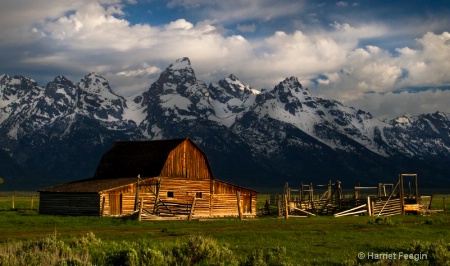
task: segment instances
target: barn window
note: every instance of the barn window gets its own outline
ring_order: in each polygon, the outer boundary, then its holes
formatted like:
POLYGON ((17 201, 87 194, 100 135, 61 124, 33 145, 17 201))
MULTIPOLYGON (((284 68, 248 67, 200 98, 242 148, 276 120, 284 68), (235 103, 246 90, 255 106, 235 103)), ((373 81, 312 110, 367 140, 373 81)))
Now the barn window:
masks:
POLYGON ((196 198, 202 198, 202 192, 196 192, 196 198))
POLYGON ((167 197, 170 198, 174 198, 174 192, 172 191, 168 191, 167 193, 167 197))

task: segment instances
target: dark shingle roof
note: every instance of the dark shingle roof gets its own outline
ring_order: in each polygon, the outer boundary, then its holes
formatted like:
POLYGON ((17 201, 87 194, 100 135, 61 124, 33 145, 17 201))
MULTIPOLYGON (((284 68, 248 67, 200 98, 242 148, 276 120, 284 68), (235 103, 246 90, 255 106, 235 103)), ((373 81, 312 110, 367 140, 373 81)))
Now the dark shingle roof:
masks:
POLYGON ((159 176, 170 152, 183 142, 189 139, 185 138, 183 139, 145 141, 134 141, 116 142, 112 148, 104 154, 93 178, 96 179, 106 179, 126 177, 135 177, 139 175, 142 177, 154 177, 159 176))
POLYGON ((54 186, 39 190, 39 192, 56 192, 79 193, 97 193, 101 191, 107 190, 135 183, 137 182, 137 177, 127 177, 129 178, 106 179, 94 179, 92 178, 71 182, 54 186))

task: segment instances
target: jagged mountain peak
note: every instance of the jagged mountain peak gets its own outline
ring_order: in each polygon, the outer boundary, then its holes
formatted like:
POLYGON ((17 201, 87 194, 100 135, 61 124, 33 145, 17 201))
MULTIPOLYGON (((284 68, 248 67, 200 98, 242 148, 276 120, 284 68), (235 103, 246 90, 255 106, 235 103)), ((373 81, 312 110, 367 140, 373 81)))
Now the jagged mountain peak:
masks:
POLYGON ((53 96, 57 94, 63 94, 74 95, 75 93, 75 86, 72 81, 68 80, 66 77, 62 76, 56 76, 53 81, 48 83, 45 88, 45 95, 49 96, 53 96))
POLYGON ((72 82, 63 76, 56 76, 53 81, 48 83, 45 87, 44 96, 38 101, 37 108, 40 109, 39 113, 41 117, 46 118, 53 120, 62 115, 67 114, 71 112, 71 108, 75 105, 77 92, 76 87, 72 82))
POLYGON ((53 82, 58 83, 65 83, 69 82, 73 84, 72 81, 71 81, 64 76, 63 75, 59 75, 55 77, 53 81, 53 82))
POLYGON ((226 87, 228 83, 228 87, 233 91, 242 94, 242 93, 247 94, 247 93, 258 94, 262 91, 258 90, 257 90, 248 85, 243 84, 234 74, 230 74, 229 76, 219 81, 219 83, 223 83, 220 85, 225 85, 226 87))
POLYGON ((157 90, 157 93, 171 93, 177 90, 177 87, 188 87, 197 83, 198 81, 195 75, 195 73, 191 65, 189 58, 185 57, 177 60, 164 70, 160 75, 157 81, 151 86, 151 90, 157 90))
POLYGON ((167 69, 174 70, 179 70, 192 69, 191 64, 191 62, 189 58, 188 57, 184 57, 179 59, 178 59, 167 68, 167 69))
POLYGON ((8 105, 20 99, 24 99, 28 98, 33 99, 37 97, 42 93, 43 89, 32 79, 19 75, 15 75, 14 77, 4 74, 0 80, 0 108, 4 106, 8 105))
POLYGON ((248 109, 252 106, 259 91, 254 90, 248 85, 244 85, 233 73, 228 76, 215 83, 211 83, 208 88, 211 102, 215 113, 215 116, 221 119, 221 123, 229 127, 234 123, 237 116, 248 109))
POLYGON ((105 94, 106 97, 109 94, 111 94, 117 97, 118 97, 112 90, 110 86, 108 81, 102 76, 101 75, 94 72, 92 72, 88 74, 83 78, 81 80, 77 85, 81 90, 91 94, 105 94))
POLYGON ((236 89, 242 91, 247 87, 233 74, 229 74, 231 75, 222 80, 225 81, 229 84, 231 85, 235 85, 231 87, 234 89, 236 89))
POLYGON ((248 91, 247 86, 244 85, 237 77, 232 74, 231 75, 218 81, 217 83, 211 83, 209 87, 210 87, 210 91, 213 91, 213 93, 218 94, 216 93, 223 94, 230 94, 227 96, 232 97, 241 98, 241 97, 244 93, 248 91), (217 89, 220 88, 219 90, 217 89))
POLYGON ((438 111, 434 113, 429 115, 430 116, 434 118, 435 119, 442 121, 449 121, 450 119, 450 114, 449 114, 442 112, 438 111))
POLYGON ((146 116, 142 120, 141 128, 151 137, 162 136, 161 129, 167 126, 167 124, 187 120, 198 120, 206 121, 208 117, 213 116, 214 111, 209 101, 209 92, 206 85, 203 81, 197 79, 188 58, 184 57, 175 61, 161 73, 157 81, 153 83, 147 91, 142 94, 142 97, 135 97, 133 103, 139 106, 140 117, 146 116))
POLYGON ((274 109, 276 105, 282 107, 292 115, 296 115, 303 107, 302 103, 306 103, 311 104, 310 102, 313 100, 309 91, 302 86, 296 77, 291 77, 285 79, 277 85, 271 90, 265 90, 258 94, 256 98, 255 103, 260 106, 265 105, 267 110, 268 106, 273 106, 268 109, 274 109))
POLYGON ((191 65, 191 61, 186 57, 182 57, 184 58, 178 59, 168 67, 166 69, 161 75, 162 78, 164 74, 168 75, 168 81, 176 81, 177 79, 184 78, 193 79, 193 81, 196 81, 196 78, 195 73, 191 65))
POLYGON ((1 85, 10 85, 8 86, 22 85, 18 87, 20 87, 24 89, 27 89, 27 86, 33 85, 31 86, 38 86, 38 85, 34 79, 28 78, 24 76, 20 75, 15 75, 12 77, 6 74, 2 74, 0 77, 1 85))
POLYGON ((294 95, 302 101, 309 100, 311 100, 311 94, 307 88, 303 88, 302 84, 299 81, 297 77, 289 77, 284 80, 277 85, 274 89, 280 93, 289 93, 290 95, 294 95))
POLYGON ((390 125, 395 126, 405 127, 410 126, 413 122, 413 118, 409 113, 405 113, 404 115, 391 120, 389 123, 390 125))

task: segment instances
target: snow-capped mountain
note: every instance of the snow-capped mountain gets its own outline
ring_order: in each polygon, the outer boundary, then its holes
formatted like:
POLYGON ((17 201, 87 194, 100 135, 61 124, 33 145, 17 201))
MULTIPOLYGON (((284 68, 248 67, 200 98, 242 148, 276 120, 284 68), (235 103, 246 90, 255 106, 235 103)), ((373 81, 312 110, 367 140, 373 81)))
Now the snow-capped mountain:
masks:
POLYGON ((151 85, 148 91, 144 92, 142 96, 137 96, 141 102, 142 109, 146 116, 140 126, 145 136, 152 138, 162 138, 161 130, 165 128, 167 124, 187 120, 207 120, 212 116, 214 112, 209 100, 209 92, 206 84, 202 81, 197 79, 188 58, 182 58, 173 63, 162 73, 157 81, 151 85))
POLYGON ((213 108, 215 116, 220 119, 220 123, 230 127, 235 122, 236 116, 250 109, 260 91, 253 89, 248 85, 244 85, 239 79, 232 74, 230 76, 223 79, 216 83, 212 83, 208 86, 210 97, 210 101, 213 108))
POLYGON ((294 77, 287 78, 272 89, 260 91, 242 83, 234 74, 208 85, 197 79, 189 58, 180 58, 164 70, 157 81, 150 85, 149 89, 136 97, 128 98, 117 95, 103 76, 91 72, 76 84, 60 75, 43 87, 27 77, 0 75, 0 150, 9 155, 26 173, 30 169, 45 182, 52 184, 49 178, 62 182, 75 179, 90 177, 103 153, 116 141, 191 137, 207 152, 216 176, 240 184, 254 187, 320 178, 346 180, 350 182, 363 182, 382 177, 389 182, 400 172, 416 172, 424 176, 431 185, 437 180, 448 182, 450 167, 443 163, 450 159, 450 115, 438 112, 414 117, 407 115, 388 121, 381 121, 367 112, 343 105, 338 101, 316 97, 294 77))
MULTIPOLYGON (((122 120, 126 102, 124 98, 114 94, 105 79, 96 74, 92 73, 84 77, 79 83, 75 84, 60 75, 44 87, 40 87, 32 80, 22 77, 11 78, 5 74, 1 80, 0 89, 0 97, 4 98, 0 110, 2 120, 0 126, 0 149, 6 151, 25 172, 33 173, 33 178, 42 177, 47 182, 52 179, 68 178, 90 175, 95 168, 91 168, 103 153, 114 141, 140 138, 140 133, 136 132, 136 124, 132 121, 122 120)), ((35 182, 35 187, 40 183, 35 182)))
MULTIPOLYGON (((294 76, 286 79, 278 84, 273 90, 267 90, 257 96, 255 103, 251 108, 241 119, 261 121, 263 119, 269 119, 279 121, 291 125, 333 149, 354 150, 354 145, 361 145, 373 152, 383 156, 387 155, 386 150, 375 141, 375 136, 376 132, 382 132, 389 125, 381 121, 374 117, 369 113, 349 107, 343 105, 336 101, 312 97, 308 89, 304 88, 294 76), (348 143, 349 139, 357 144, 348 143)), ((238 123, 235 127, 238 131, 244 130, 238 123)), ((248 124, 249 120, 244 123, 248 124)))

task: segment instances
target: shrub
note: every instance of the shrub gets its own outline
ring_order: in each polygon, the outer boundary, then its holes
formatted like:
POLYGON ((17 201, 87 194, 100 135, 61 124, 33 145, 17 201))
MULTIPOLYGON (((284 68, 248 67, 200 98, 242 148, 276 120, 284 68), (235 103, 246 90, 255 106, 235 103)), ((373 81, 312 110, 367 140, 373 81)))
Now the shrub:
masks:
POLYGON ((260 248, 254 249, 244 262, 243 265, 249 266, 253 266, 284 265, 291 265, 287 262, 286 251, 286 247, 277 247, 272 249, 264 249, 260 248))
POLYGON ((141 251, 141 261, 142 265, 146 265, 161 266, 166 265, 166 264, 163 253, 157 250, 154 250, 150 248, 148 248, 141 251))
POLYGON ((37 241, 22 242, 14 243, 6 243, 0 246, 0 265, 76 265, 91 265, 88 252, 74 251, 62 241, 56 239, 56 236, 49 236, 37 241))
POLYGON ((446 243, 442 240, 432 243, 428 242, 414 241, 410 247, 409 252, 415 254, 427 254, 427 261, 432 265, 450 265, 450 244, 446 243))
POLYGON ((95 237, 94 233, 92 231, 87 233, 85 234, 87 235, 83 236, 77 237, 74 239, 69 243, 71 247, 76 248, 84 248, 86 249, 93 246, 98 246, 102 243, 100 239, 95 237))
POLYGON ((167 261, 168 265, 239 265, 234 255, 228 247, 219 245, 214 239, 207 237, 197 235, 189 238, 188 242, 180 246, 177 246, 171 249, 167 257, 167 261))

